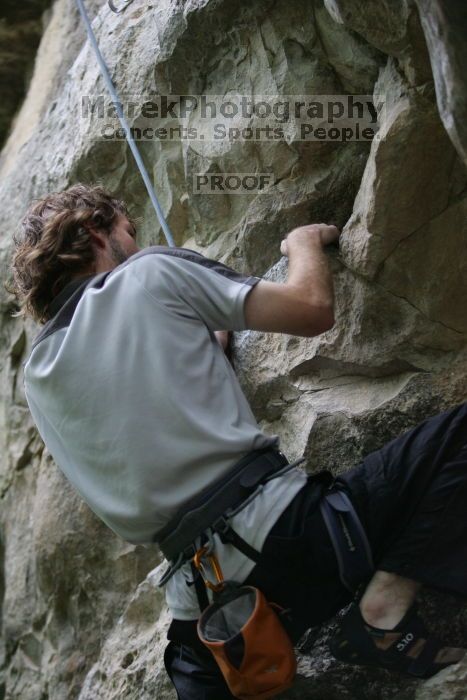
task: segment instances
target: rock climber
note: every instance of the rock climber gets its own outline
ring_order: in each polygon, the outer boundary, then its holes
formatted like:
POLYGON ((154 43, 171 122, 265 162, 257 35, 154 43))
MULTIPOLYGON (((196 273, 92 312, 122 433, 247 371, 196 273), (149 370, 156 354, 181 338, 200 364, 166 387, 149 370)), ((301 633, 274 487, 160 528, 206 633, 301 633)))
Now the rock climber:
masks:
MULTIPOLYGON (((325 247, 339 240, 339 230, 333 225, 315 224, 297 227, 281 241, 280 252, 288 258, 288 281, 279 283, 241 274, 192 250, 159 246, 138 248, 135 224, 124 203, 98 185, 78 184, 33 202, 15 239, 11 287, 19 303, 18 315, 29 316, 42 325, 24 367, 24 387, 31 414, 44 442, 60 469, 98 517, 125 541, 150 546, 185 507, 227 477, 235 464, 255 464, 252 492, 229 522, 237 537, 260 554, 256 562, 215 533, 210 540, 225 577, 252 585, 290 613, 288 631, 294 642, 310 627, 328 620, 347 605, 351 604, 330 647, 340 661, 387 668, 426 678, 463 657, 465 649, 446 647, 431 634, 417 612, 416 596, 422 584, 467 596, 467 404, 463 404, 430 418, 366 457, 350 471, 336 476, 315 469, 310 476, 297 467, 282 471, 288 461, 279 449, 279 436, 264 433, 254 417, 225 352, 228 331, 252 330, 308 337, 319 335, 334 326, 334 292, 325 247), (319 505, 330 485, 347 493, 371 548, 374 571, 360 583, 357 597, 341 582, 337 553, 319 505), (279 470, 274 479, 268 469, 279 470)), ((199 641, 195 628, 200 612, 199 585, 193 585, 193 568, 187 558, 166 582, 166 598, 173 616, 165 656, 166 668, 181 700, 222 700, 233 697, 209 651, 199 641)))

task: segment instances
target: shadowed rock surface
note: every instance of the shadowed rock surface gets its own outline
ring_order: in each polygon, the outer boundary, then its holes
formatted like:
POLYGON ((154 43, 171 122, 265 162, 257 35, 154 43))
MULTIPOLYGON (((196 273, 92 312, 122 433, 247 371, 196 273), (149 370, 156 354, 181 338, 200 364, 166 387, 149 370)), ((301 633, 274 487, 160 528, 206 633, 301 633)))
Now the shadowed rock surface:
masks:
MULTIPOLYGON (((121 94, 256 95, 367 94, 385 98, 377 139, 370 142, 266 141, 146 141, 139 144, 177 242, 240 270, 276 280, 285 280, 287 266, 278 249, 283 235, 297 225, 323 220, 343 227, 340 249, 329 250, 336 286, 337 324, 317 339, 250 332, 235 334, 235 362, 240 381, 263 428, 280 435, 289 460, 306 455, 308 471, 345 471, 367 454, 428 416, 465 401, 467 390, 467 226, 465 14, 459 2, 392 0, 364 3, 359 0, 257 0, 234 3, 223 0, 135 0, 124 14, 114 15, 103 0, 86 0, 98 39, 121 94), (192 194, 193 173, 268 172, 275 182, 263 195, 192 194)), ((175 700, 162 663, 168 614, 156 583, 161 565, 157 551, 123 542, 102 524, 72 490, 53 463, 31 423, 22 387, 22 368, 37 328, 12 317, 13 299, 0 290, 0 624, 0 698, 10 700, 175 700)), ((0 14, 0 139, 10 130, 0 157, 0 260, 4 273, 12 250, 11 236, 31 199, 81 180, 100 181, 129 201, 132 213, 141 218, 140 245, 165 242, 126 143, 97 139, 102 121, 81 118, 81 98, 107 94, 72 0, 55 0, 44 15, 45 2, 3 2, 0 14), (28 91, 19 110, 32 58, 42 34, 28 91)), ((282 697, 297 700, 466 700, 466 662, 424 682, 383 671, 345 666, 334 661, 325 646, 336 620, 323 628, 310 630, 301 642, 298 682, 282 697)), ((467 607, 463 601, 440 592, 424 591, 420 602, 428 624, 450 644, 467 644, 467 607)), ((194 112, 189 125, 201 126, 199 114, 194 112)))
POLYGON ((0 146, 2 145, 10 126, 11 120, 25 93, 28 80, 42 31, 42 13, 48 4, 48 0, 35 0, 28 2, 18 3, 11 0, 3 0, 0 10, 0 89, 2 97, 0 108, 0 146))

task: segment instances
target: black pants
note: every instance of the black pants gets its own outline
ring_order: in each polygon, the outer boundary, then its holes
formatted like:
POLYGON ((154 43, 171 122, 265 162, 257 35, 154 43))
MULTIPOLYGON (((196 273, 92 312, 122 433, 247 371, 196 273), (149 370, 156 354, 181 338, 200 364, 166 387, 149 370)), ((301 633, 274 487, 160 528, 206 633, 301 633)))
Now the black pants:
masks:
MULTIPOLYGON (((352 500, 372 546, 376 568, 411 578, 429 586, 467 596, 467 420, 467 403, 431 418, 369 455, 358 465, 337 479, 352 500)), ((350 601, 351 596, 339 580, 336 558, 318 507, 324 485, 319 475, 309 477, 307 483, 280 517, 268 535, 262 551, 262 558, 245 582, 262 590, 268 599, 292 610, 292 620, 288 631, 295 642, 307 628, 328 620, 350 601)), ((174 621, 168 633, 170 642, 165 655, 166 668, 178 692, 179 700, 226 700, 232 697, 214 660, 197 639, 195 623, 174 621)))

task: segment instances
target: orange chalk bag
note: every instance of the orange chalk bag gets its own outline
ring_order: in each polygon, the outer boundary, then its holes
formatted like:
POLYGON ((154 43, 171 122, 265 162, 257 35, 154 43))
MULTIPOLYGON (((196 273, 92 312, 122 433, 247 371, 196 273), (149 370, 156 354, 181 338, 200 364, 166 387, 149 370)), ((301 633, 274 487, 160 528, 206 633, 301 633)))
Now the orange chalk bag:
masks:
POLYGON ((213 593, 213 602, 203 611, 197 625, 198 635, 203 644, 210 650, 219 667, 232 694, 240 700, 260 700, 273 697, 287 689, 292 685, 296 672, 296 659, 292 643, 280 619, 283 610, 273 603, 268 602, 262 592, 256 588, 224 580, 220 565, 215 555, 209 554, 205 546, 196 552, 193 561, 194 566, 199 572, 205 584, 213 593), (209 579, 208 567, 214 575, 215 583, 209 579))

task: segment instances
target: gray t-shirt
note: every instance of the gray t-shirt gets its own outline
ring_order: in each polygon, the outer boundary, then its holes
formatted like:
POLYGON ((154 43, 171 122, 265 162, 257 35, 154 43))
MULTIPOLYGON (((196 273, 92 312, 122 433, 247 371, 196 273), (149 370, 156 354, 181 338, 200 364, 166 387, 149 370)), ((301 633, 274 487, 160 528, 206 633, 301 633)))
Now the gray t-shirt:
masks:
MULTIPOLYGON (((232 368, 214 335, 213 330, 245 330, 244 301, 260 278, 243 276, 223 265, 187 249, 158 246, 145 249, 108 273, 75 280, 64 289, 54 302, 54 316, 37 337, 25 366, 25 394, 37 428, 58 466, 91 508, 113 531, 131 543, 149 543, 185 502, 228 471, 243 456, 252 450, 279 446, 279 437, 266 435, 257 424, 232 368)), ((261 522, 253 536, 257 545, 264 537, 304 481, 293 474, 268 483, 271 499, 264 513, 257 512, 261 522)), ((194 614, 178 610, 175 599, 171 606, 176 616, 185 620, 194 614)), ((172 597, 179 598, 175 591, 183 573, 171 585, 172 597)), ((236 555, 240 568, 252 568, 236 555)))

